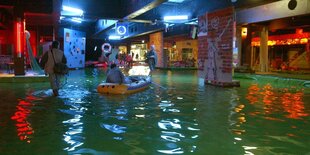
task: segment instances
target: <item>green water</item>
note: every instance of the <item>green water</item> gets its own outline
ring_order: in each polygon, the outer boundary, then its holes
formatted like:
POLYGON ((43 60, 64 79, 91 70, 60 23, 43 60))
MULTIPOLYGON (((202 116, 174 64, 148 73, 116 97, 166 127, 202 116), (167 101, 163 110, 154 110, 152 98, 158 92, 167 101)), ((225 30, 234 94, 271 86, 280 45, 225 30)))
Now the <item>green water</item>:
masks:
POLYGON ((155 83, 148 89, 142 92, 130 95, 101 95, 96 92, 96 87, 105 77, 104 71, 97 69, 81 70, 71 71, 67 83, 60 92, 60 96, 56 98, 51 96, 48 83, 8 84, 0 83, 0 154, 14 155, 19 154, 39 155, 48 154, 79 154, 112 155, 163 154, 231 155, 252 154, 258 155, 275 154, 292 154, 301 155, 310 153, 310 90, 301 86, 304 81, 283 83, 284 79, 262 78, 258 76, 254 78, 239 78, 242 87, 236 88, 221 88, 207 85, 203 85, 203 81, 199 79, 197 71, 157 71, 153 74, 152 78, 155 83))

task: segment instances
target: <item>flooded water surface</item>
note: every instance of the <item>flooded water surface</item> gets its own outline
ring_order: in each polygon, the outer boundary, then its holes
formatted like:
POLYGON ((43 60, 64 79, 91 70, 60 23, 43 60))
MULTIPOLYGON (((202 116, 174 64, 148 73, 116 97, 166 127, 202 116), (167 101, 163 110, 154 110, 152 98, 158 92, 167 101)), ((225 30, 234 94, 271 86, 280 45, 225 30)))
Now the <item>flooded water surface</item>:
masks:
POLYGON ((304 81, 269 78, 254 75, 250 78, 239 78, 242 87, 228 88, 221 88, 203 84, 203 80, 199 79, 197 71, 171 71, 157 70, 152 74, 153 83, 147 90, 129 95, 106 95, 98 94, 96 90, 97 85, 105 79, 105 71, 98 69, 86 69, 71 71, 59 97, 53 97, 48 83, 0 83, 0 154, 74 154, 115 155, 160 154, 195 154, 199 155, 230 154, 238 155, 243 154, 310 154, 310 147, 310 116, 310 93, 309 88, 303 86, 304 81))

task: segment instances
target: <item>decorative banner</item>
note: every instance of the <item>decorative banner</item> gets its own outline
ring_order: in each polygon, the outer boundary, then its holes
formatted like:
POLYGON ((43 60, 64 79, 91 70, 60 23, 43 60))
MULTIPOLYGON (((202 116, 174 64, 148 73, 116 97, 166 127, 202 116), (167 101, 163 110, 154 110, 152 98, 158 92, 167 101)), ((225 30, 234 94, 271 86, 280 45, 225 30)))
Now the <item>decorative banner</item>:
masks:
POLYGON ((127 36, 128 35, 127 24, 123 23, 117 23, 116 30, 116 34, 120 36, 127 36))

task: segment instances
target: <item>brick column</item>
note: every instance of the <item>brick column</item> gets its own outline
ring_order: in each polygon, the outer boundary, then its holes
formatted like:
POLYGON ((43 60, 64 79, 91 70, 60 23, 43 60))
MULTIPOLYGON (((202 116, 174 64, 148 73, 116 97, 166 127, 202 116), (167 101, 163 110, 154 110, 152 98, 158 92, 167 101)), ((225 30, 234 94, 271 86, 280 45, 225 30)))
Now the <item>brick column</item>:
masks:
POLYGON ((198 38, 199 46, 198 60, 199 65, 199 69, 204 70, 206 75, 205 79, 205 83, 220 86, 239 86, 239 82, 232 80, 232 69, 233 41, 234 17, 233 15, 235 10, 231 7, 225 9, 219 10, 211 13, 207 13, 207 18, 208 24, 206 24, 207 28, 207 36, 202 36, 198 38))
POLYGON ((159 32, 151 34, 150 35, 150 45, 155 45, 155 49, 157 54, 157 63, 156 67, 160 67, 160 68, 164 67, 164 61, 163 63, 164 58, 163 45, 163 32, 159 32))

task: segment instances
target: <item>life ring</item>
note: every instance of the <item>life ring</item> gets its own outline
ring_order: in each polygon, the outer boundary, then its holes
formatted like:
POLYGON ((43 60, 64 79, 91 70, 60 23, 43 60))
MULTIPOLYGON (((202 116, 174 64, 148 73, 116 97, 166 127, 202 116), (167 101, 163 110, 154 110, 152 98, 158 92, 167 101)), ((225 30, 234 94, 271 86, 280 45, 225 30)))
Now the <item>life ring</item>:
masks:
POLYGON ((111 49, 112 49, 111 45, 108 43, 104 43, 101 47, 102 51, 106 53, 111 53, 111 49), (105 49, 106 45, 108 48, 108 50, 105 49))

